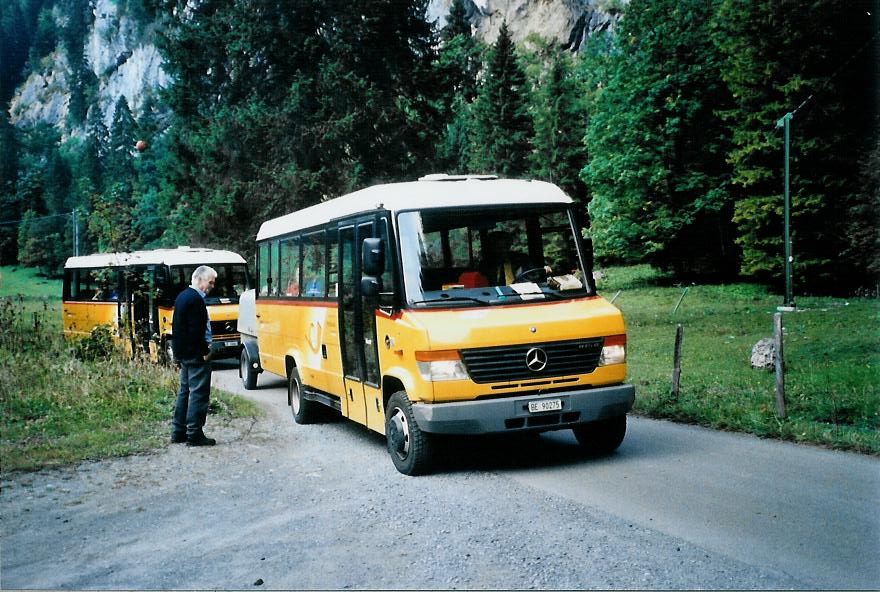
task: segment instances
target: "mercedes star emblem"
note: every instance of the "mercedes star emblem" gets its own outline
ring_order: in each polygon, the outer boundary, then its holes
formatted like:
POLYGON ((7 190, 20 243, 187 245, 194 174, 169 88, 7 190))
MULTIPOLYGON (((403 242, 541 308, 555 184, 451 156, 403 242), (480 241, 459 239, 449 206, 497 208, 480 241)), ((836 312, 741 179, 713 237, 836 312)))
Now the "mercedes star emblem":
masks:
POLYGON ((543 370, 546 368, 548 361, 548 357, 545 351, 539 348, 530 348, 526 354, 526 364, 529 369, 534 372, 538 372, 543 370))

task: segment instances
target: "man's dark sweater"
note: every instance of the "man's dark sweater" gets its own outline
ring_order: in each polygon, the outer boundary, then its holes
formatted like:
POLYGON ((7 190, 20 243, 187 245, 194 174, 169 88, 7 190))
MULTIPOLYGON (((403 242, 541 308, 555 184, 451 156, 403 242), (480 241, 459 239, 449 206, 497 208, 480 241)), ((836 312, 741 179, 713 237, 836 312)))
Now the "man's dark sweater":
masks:
POLYGON ((206 341, 206 330, 208 319, 207 307, 204 300, 197 290, 191 287, 186 287, 175 300, 172 324, 173 344, 174 357, 179 360, 202 358, 209 353, 210 349, 206 341))

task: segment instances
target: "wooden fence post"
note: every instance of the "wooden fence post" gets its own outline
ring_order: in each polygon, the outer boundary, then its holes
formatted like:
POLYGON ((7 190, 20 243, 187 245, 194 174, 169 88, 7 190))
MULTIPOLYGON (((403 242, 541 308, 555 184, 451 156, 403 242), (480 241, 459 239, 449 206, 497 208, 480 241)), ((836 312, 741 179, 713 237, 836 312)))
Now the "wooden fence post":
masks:
POLYGON ((683 328, 681 324, 677 324, 674 351, 674 364, 672 376, 672 394, 677 398, 679 394, 680 388, 681 364, 680 366, 681 356, 681 349, 683 334, 683 328))
POLYGON ((774 314, 774 336, 776 391, 776 400, 777 412, 780 419, 785 419, 785 401, 784 378, 783 329, 782 328, 782 314, 778 312, 774 314))

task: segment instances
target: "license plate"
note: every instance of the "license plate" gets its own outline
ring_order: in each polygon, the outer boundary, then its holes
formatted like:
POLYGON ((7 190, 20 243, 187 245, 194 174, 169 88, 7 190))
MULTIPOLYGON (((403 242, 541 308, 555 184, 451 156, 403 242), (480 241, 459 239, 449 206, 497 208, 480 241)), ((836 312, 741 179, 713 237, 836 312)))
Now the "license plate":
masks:
POLYGON ((529 412, 534 413, 553 411, 558 411, 562 409, 562 399, 551 399, 553 400, 529 401, 528 406, 529 412))
POLYGON ((226 347, 234 347, 238 346, 238 341, 226 341, 225 344, 226 347))

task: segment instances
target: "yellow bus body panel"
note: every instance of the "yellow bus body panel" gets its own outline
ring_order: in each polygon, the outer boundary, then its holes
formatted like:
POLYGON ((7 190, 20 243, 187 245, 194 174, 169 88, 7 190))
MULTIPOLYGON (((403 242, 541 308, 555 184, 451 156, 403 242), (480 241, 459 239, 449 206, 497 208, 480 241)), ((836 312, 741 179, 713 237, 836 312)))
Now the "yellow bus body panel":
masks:
POLYGON ((63 333, 65 338, 69 340, 88 337, 97 325, 107 325, 115 335, 118 330, 118 323, 117 318, 118 302, 112 301, 63 301, 63 333))
MULTIPOLYGON (((470 380, 428 382, 421 379, 414 356, 416 351, 457 350, 531 343, 535 344, 625 334, 623 317, 619 310, 602 298, 587 298, 573 301, 467 309, 454 309, 431 311, 404 311, 394 322, 380 314, 377 321, 380 360, 383 376, 393 376, 402 382, 410 400, 428 402, 466 401, 482 395, 505 393, 514 396, 518 391, 534 389, 529 380, 484 384, 478 384, 470 380), (384 346, 386 334, 391 339, 392 347, 384 346), (504 390, 492 390, 493 386, 505 386, 504 390)), ((599 367, 589 374, 565 377, 564 385, 571 388, 618 384, 625 380, 626 364, 599 367)))
MULTIPOLYGON (((470 380, 432 382, 421 379, 415 359, 415 351, 455 350, 532 343, 542 343, 625 334, 623 317, 619 310, 602 298, 586 298, 572 301, 466 309, 426 310, 422 311, 404 310, 390 316, 380 311, 376 312, 378 352, 381 376, 386 386, 391 379, 398 381, 412 402, 436 403, 472 400, 482 395, 499 394, 514 396, 521 391, 534 390, 536 381, 523 380, 480 385, 470 380)), ((257 326, 261 364, 264 369, 280 376, 287 376, 287 358, 293 358, 303 384, 340 397, 342 415, 384 435, 384 391, 374 386, 343 380, 337 306, 333 303, 257 301, 257 326), (349 386, 352 390, 352 399, 347 395, 349 386)), ((626 364, 598 367, 589 374, 539 379, 545 389, 548 381, 559 381, 561 387, 574 388, 619 384, 625 380, 626 364)))
MULTIPOLYGON (((237 320, 238 316, 238 304, 217 304, 207 306, 209 318, 211 322, 231 320, 237 320)), ((164 338, 172 335, 173 312, 173 307, 161 306, 158 309, 160 333, 160 337, 164 338)), ((211 336, 216 340, 221 339, 228 336, 219 333, 211 336)), ((227 335, 231 338, 238 338, 238 333, 234 332, 227 335)))
POLYGON ((298 301, 261 301, 256 302, 257 322, 257 335, 259 342, 260 363, 264 369, 280 376, 287 376, 287 357, 293 358, 303 384, 341 397, 343 415, 348 416, 343 384, 338 319, 338 309, 335 303, 322 302, 318 303, 298 301))

